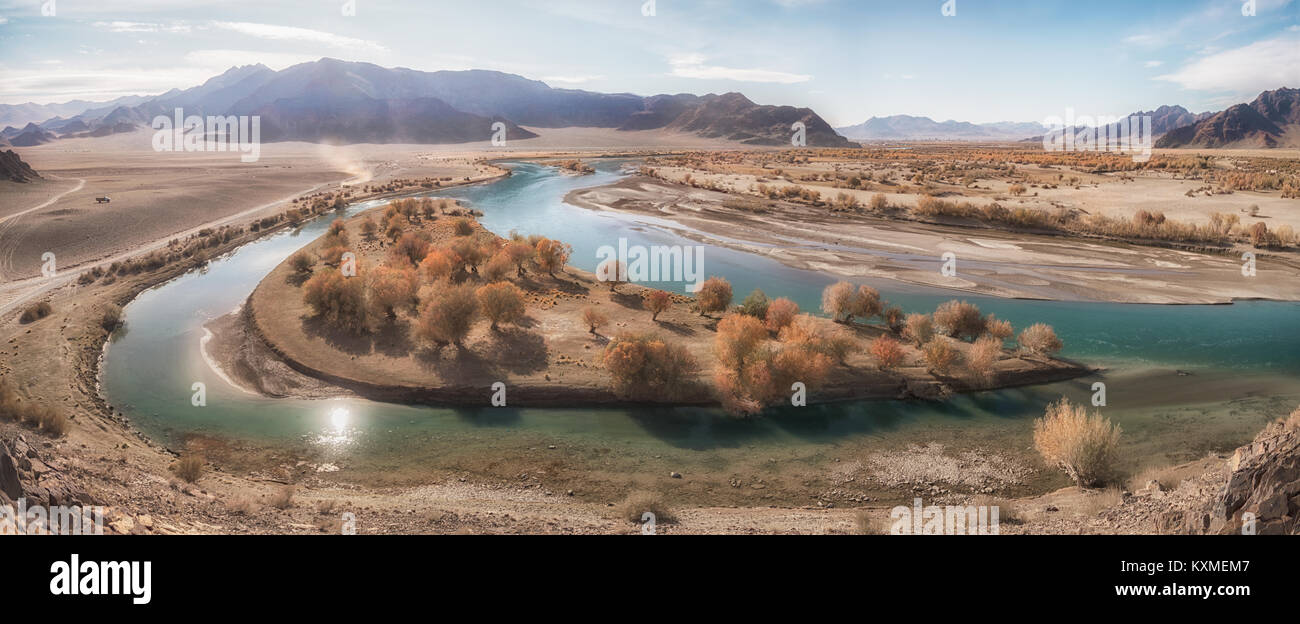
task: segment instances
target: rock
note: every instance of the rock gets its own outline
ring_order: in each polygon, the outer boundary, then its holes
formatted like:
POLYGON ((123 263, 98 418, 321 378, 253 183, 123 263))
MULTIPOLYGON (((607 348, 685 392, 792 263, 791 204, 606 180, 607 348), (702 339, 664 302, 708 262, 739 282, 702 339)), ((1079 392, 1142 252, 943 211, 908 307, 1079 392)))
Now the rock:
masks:
POLYGON ((22 496, 22 486, 19 478, 18 467, 13 458, 7 445, 0 441, 0 489, 10 500, 15 500, 22 496))
POLYGON ((1228 463, 1231 473, 1222 491, 1198 514, 1208 516, 1208 522, 1199 517, 1189 524, 1189 531, 1225 534, 1248 532, 1259 534, 1300 534, 1300 527, 1296 520, 1300 515, 1300 424, 1300 420, 1293 415, 1288 424, 1276 423, 1269 426, 1250 443, 1237 449, 1228 463), (1242 526, 1249 518, 1254 518, 1254 527, 1242 526))
POLYGON ((670 472, 670 477, 674 479, 681 479, 682 477, 681 473, 675 472, 670 472))
POLYGON ((134 520, 131 516, 123 514, 117 519, 109 523, 110 528, 117 533, 124 535, 132 534, 136 525, 134 520))

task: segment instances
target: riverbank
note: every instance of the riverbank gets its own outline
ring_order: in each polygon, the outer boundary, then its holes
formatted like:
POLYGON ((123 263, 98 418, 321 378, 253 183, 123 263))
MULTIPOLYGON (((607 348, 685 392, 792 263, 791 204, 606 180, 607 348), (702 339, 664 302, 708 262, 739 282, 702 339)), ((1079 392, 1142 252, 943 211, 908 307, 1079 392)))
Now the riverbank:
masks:
POLYGON ((884 278, 906 283, 1006 298, 1162 304, 1225 304, 1237 300, 1300 301, 1300 266, 1291 253, 1256 252, 1256 275, 1245 277, 1241 257, 1056 236, 918 223, 828 210, 785 201, 744 199, 729 193, 676 184, 645 176, 632 176, 601 187, 574 190, 565 201, 583 208, 657 218, 676 224, 675 233, 699 242, 766 256, 791 267, 853 278, 884 278), (955 274, 943 274, 946 253, 955 261, 955 274))
MULTIPOLYGON (((507 384, 509 406, 608 406, 655 403, 669 405, 718 405, 718 392, 710 382, 718 365, 714 350, 718 318, 693 312, 693 300, 678 296, 672 307, 653 319, 642 298, 650 289, 628 283, 611 289, 587 273, 568 266, 553 276, 534 270, 509 280, 524 291, 527 315, 513 326, 494 330, 481 322, 457 347, 430 346, 414 339, 415 315, 405 311, 359 334, 337 331, 320 321, 304 301, 305 276, 287 260, 270 272, 248 299, 245 312, 235 316, 248 322, 242 329, 226 319, 212 327, 219 343, 230 344, 243 335, 247 346, 228 346, 216 354, 223 370, 242 371, 239 377, 255 388, 274 387, 276 396, 315 397, 319 389, 299 381, 302 374, 377 401, 489 407, 495 382, 507 384), (673 396, 629 398, 613 390, 613 383, 601 362, 606 345, 617 335, 657 333, 683 345, 699 363, 699 372, 673 396), (586 308, 597 310, 606 319, 599 331, 590 331, 581 318, 586 308)), ((808 390, 809 404, 870 399, 937 399, 961 393, 1063 381, 1089 374, 1089 368, 1076 363, 1003 351, 987 378, 957 369, 941 375, 929 371, 917 346, 903 343, 902 365, 883 371, 865 349, 870 341, 892 333, 880 326, 836 324, 825 318, 807 319, 827 335, 849 340, 857 348, 832 370, 823 386, 808 390)), ((346 239, 354 242, 360 274, 383 263, 395 245, 378 237, 366 237, 362 225, 375 216, 358 213, 344 222, 346 239)), ((438 246, 457 240, 451 219, 443 218, 411 226, 438 246)), ((316 240, 299 252, 313 258, 323 255, 323 240, 316 240)), ((971 349, 971 344, 944 338, 962 355, 971 349)), ((465 238, 493 235, 480 229, 465 238)))

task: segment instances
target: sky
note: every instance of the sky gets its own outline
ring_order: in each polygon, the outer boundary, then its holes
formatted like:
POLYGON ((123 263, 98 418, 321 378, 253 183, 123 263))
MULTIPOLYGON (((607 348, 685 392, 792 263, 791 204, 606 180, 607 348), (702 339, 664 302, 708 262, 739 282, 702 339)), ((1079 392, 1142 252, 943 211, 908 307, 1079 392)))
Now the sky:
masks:
POLYGON ((1074 110, 1076 115, 1120 115, 1177 103, 1197 112, 1222 109, 1281 86, 1300 87, 1300 0, 423 0, 0 0, 0 103, 94 101, 191 87, 236 65, 262 63, 274 69, 327 57, 423 70, 490 69, 519 74, 557 87, 642 94, 742 92, 758 103, 810 106, 835 127, 859 123, 873 116, 908 114, 973 122, 1038 121, 1074 110))

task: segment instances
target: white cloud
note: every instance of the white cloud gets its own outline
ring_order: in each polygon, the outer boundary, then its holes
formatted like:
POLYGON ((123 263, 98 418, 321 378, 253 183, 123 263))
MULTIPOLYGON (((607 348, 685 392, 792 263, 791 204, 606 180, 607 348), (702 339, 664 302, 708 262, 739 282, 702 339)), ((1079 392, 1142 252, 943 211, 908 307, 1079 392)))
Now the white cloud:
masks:
POLYGON ((8 23, 8 19, 4 17, 0 17, 0 25, 4 25, 4 24, 8 23))
POLYGON ((94 27, 112 32, 124 33, 133 32, 156 32, 187 33, 191 31, 191 27, 187 24, 181 23, 167 24, 124 21, 113 21, 109 22, 94 22, 94 27))
POLYGON ((703 56, 695 54, 673 56, 669 61, 672 68, 671 75, 680 77, 711 80, 732 80, 744 82, 754 82, 790 84, 810 81, 813 76, 762 69, 741 69, 707 65, 703 56))
POLYGON ((386 47, 373 42, 326 32, 296 27, 244 22, 214 22, 213 26, 264 39, 322 44, 338 48, 355 50, 362 49, 377 51, 385 51, 386 47))
POLYGON ((1163 61, 1155 60, 1149 60, 1144 63, 1144 67, 1149 68, 1154 68, 1163 65, 1163 61))
POLYGON ((1261 41, 1239 48, 1219 52, 1196 59, 1174 72, 1158 76, 1154 79, 1177 83, 1186 89, 1220 92, 1228 91, 1243 95, 1250 95, 1284 86, 1300 85, 1300 39, 1292 37, 1282 37, 1276 39, 1261 41))

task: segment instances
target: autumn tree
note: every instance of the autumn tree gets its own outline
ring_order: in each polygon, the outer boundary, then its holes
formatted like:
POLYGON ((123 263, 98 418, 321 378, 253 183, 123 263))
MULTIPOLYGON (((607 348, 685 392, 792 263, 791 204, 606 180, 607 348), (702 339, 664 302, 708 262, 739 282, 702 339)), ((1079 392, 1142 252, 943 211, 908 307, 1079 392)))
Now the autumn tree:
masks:
POLYGON ((790 299, 782 297, 771 302, 768 307, 765 322, 766 327, 770 332, 778 333, 792 322, 799 313, 799 305, 790 299))
POLYGON ((390 251, 390 257, 415 267, 427 256, 431 249, 429 234, 422 232, 408 232, 401 235, 390 251))
POLYGON ((944 337, 935 337, 923 345, 922 350, 929 370, 936 374, 945 375, 955 366, 960 356, 959 352, 944 337))
POLYGON ((602 363, 611 376, 614 388, 618 393, 637 399, 652 399, 661 400, 674 398, 693 382, 699 370, 699 364, 684 346, 670 342, 658 334, 623 334, 612 340, 604 352, 602 363))
POLYGON ((1002 354, 1002 340, 992 335, 985 335, 976 340, 967 352, 966 359, 966 365, 978 382, 982 384, 990 384, 993 380, 994 367, 1002 354))
POLYGON ((539 268, 550 276, 554 277, 555 272, 561 270, 567 262, 572 252, 571 246, 561 242, 545 238, 541 238, 535 245, 535 261, 539 268))
POLYGON ((651 311, 652 315, 652 321, 657 321, 657 317, 662 313, 670 309, 673 302, 672 294, 662 290, 653 289, 646 291, 643 295, 643 302, 647 309, 651 311))
POLYGON ((457 285, 447 284, 437 290, 421 308, 417 326, 417 335, 422 338, 440 344, 452 343, 459 346, 472 328, 480 313, 479 303, 474 288, 468 285, 457 285))
POLYGON ((513 264, 504 251, 499 251, 490 258, 484 266, 482 272, 482 276, 484 280, 490 283, 504 281, 513 269, 513 264))
POLYGON ((905 359, 905 354, 898 341, 891 337, 883 335, 873 340, 869 348, 869 352, 876 360, 881 370, 891 370, 901 365, 905 359))
POLYGON ((697 304, 701 315, 717 312, 725 312, 732 302, 732 287, 726 279, 714 276, 707 279, 696 294, 697 304))
POLYGON ((478 289, 476 294, 483 314, 491 323, 491 329, 495 331, 500 323, 517 323, 525 314, 524 293, 516 286, 508 282, 499 282, 484 286, 478 289))
POLYGON ((985 322, 978 307, 965 301, 952 300, 941 304, 934 313, 933 318, 935 329, 944 335, 956 338, 976 338, 985 331, 985 322))
POLYGON ((589 333, 595 334, 600 326, 607 324, 608 320, 606 316, 593 306, 589 306, 584 308, 581 312, 583 323, 589 327, 589 333))
POLYGON ((768 333, 763 323, 754 317, 738 313, 729 313, 721 319, 717 326, 717 332, 715 338, 714 353, 721 365, 733 369, 739 369, 756 348, 768 339, 768 333))
POLYGON ((395 268, 381 265, 369 271, 367 275, 367 283, 369 291, 369 303, 377 315, 395 319, 400 308, 410 305, 414 300, 419 281, 416 271, 412 268, 395 268))
POLYGON ((460 257, 453 251, 443 248, 439 248, 431 251, 420 263, 420 268, 431 282, 435 282, 451 279, 461 263, 460 257))
POLYGON ((1027 328, 1020 333, 1018 341, 1022 349, 1038 356, 1051 357, 1063 348, 1063 343, 1057 336, 1051 326, 1043 323, 1037 323, 1027 328))
POLYGON ((527 263, 534 259, 536 255, 536 250, 534 246, 530 245, 523 241, 511 240, 504 248, 503 252, 515 266, 517 271, 517 276, 521 277, 526 274, 525 268, 527 263))
POLYGON ((985 330, 986 334, 995 338, 1003 342, 1014 334, 1014 329, 1009 321, 998 319, 991 313, 985 320, 985 330))
POLYGON ((903 335, 906 339, 912 342, 919 347, 932 339, 934 333, 932 321, 930 316, 926 314, 911 314, 906 317, 903 335))
POLYGON ((316 273, 303 287, 304 302, 313 310, 314 314, 333 326, 355 333, 360 333, 365 329, 367 318, 365 288, 361 279, 344 277, 338 270, 330 268, 316 273))

